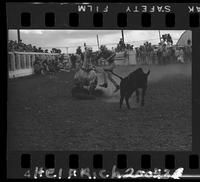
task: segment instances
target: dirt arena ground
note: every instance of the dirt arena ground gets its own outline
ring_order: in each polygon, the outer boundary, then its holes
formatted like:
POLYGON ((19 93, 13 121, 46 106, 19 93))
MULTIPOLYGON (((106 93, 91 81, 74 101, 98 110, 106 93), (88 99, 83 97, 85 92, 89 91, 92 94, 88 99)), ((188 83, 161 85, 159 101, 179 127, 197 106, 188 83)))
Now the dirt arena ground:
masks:
MULTIPOLYGON (((119 108, 119 93, 113 94, 114 87, 110 84, 108 89, 103 89, 103 94, 94 100, 77 100, 71 97, 71 89, 73 86, 73 78, 74 72, 60 72, 53 75, 45 75, 47 76, 35 75, 14 79, 8 81, 7 125, 8 127, 7 146, 8 150, 28 150, 59 151, 66 150, 70 151, 75 150, 83 151, 94 150, 102 151, 106 150, 127 151, 175 151, 192 150, 192 130, 191 81, 191 64, 174 65, 160 66, 156 65, 148 66, 142 66, 146 72, 149 68, 151 71, 149 78, 148 88, 145 99, 145 106, 141 107, 135 103, 135 95, 133 95, 131 101, 132 109, 128 110, 124 104, 121 110, 119 108)), ((115 72, 124 76, 139 66, 122 66, 117 68, 115 72)), ((101 77, 98 82, 101 83, 101 77)))

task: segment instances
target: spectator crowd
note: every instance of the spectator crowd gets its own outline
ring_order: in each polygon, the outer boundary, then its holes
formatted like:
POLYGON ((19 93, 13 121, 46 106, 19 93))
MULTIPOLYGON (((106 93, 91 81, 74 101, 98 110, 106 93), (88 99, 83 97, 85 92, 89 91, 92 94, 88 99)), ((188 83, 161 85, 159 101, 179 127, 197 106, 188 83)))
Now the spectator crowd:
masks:
POLYGON ((150 44, 152 43, 147 42, 140 46, 141 47, 136 48, 136 56, 137 64, 161 64, 180 63, 187 63, 192 61, 192 48, 190 45, 186 46, 180 46, 161 43, 157 46, 150 44))
POLYGON ((8 51, 12 52, 12 51, 27 52, 41 52, 48 53, 48 52, 47 48, 46 50, 44 50, 40 47, 38 48, 35 46, 30 45, 32 44, 26 44, 24 43, 20 40, 19 42, 11 40, 8 42, 8 51))
MULTIPOLYGON (((80 45, 77 49, 76 54, 72 54, 66 55, 67 54, 62 54, 60 49, 52 48, 53 49, 49 52, 49 50, 43 50, 40 46, 39 48, 30 44, 26 44, 21 41, 19 42, 11 40, 8 43, 8 51, 11 52, 17 51, 20 52, 28 52, 49 53, 57 53, 57 55, 52 57, 48 55, 44 56, 36 55, 35 60, 33 64, 35 73, 44 74, 51 72, 56 72, 61 70, 65 70, 76 69, 83 62, 84 54, 81 50, 80 45)), ((186 63, 191 62, 192 58, 192 50, 191 41, 188 40, 187 45, 181 47, 173 44, 173 42, 168 33, 162 37, 162 41, 157 45, 153 45, 149 42, 145 42, 144 44, 139 47, 135 48, 136 54, 136 60, 137 64, 160 64, 181 63, 186 63)), ((101 58, 105 59, 114 53, 104 45, 100 46, 100 51, 93 52, 91 48, 88 54, 94 65, 98 64, 98 60, 101 58)), ((125 54, 127 50, 134 50, 133 45, 125 44, 121 40, 115 50, 116 51, 124 51, 125 54)))
MULTIPOLYGON (((20 52, 27 52, 48 53, 57 53, 56 55, 52 56, 49 54, 44 55, 36 54, 35 56, 35 60, 33 64, 34 70, 35 73, 40 74, 45 74, 49 72, 57 72, 63 69, 64 70, 68 69, 70 65, 69 64, 68 57, 67 57, 63 54, 61 54, 61 50, 60 49, 52 48, 53 49, 49 52, 49 50, 44 50, 40 47, 33 46, 30 44, 26 44, 21 41, 19 42, 11 40, 8 43, 8 51, 11 52, 15 52, 13 51, 20 52)), ((26 65, 21 64, 21 67, 23 67, 26 65)), ((22 56, 18 57, 21 58, 21 57, 22 56)))

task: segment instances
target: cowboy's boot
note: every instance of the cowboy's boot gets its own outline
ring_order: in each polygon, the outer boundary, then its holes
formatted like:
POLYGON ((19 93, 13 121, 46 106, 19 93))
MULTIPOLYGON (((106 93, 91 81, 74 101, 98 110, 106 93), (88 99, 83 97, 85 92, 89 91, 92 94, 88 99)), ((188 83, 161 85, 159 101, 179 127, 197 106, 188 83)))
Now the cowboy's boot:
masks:
POLYGON ((98 86, 106 88, 108 87, 108 84, 106 83, 104 83, 98 86))

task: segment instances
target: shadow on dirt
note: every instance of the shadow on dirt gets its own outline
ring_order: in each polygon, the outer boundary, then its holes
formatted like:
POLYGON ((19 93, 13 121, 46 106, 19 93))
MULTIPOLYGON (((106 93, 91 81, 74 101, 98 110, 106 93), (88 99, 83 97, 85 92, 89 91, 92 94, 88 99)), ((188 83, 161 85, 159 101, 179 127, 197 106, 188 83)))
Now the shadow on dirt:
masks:
POLYGON ((75 87, 71 90, 72 97, 80 100, 93 100, 99 97, 104 97, 105 95, 103 91, 104 90, 98 89, 94 90, 91 94, 88 89, 75 87))

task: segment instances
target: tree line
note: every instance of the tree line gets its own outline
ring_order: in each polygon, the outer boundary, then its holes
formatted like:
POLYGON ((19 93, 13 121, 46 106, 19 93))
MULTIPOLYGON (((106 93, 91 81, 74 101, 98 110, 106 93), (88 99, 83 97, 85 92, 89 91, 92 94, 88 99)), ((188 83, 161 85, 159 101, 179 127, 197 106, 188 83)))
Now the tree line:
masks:
POLYGON ((27 52, 33 52, 48 53, 59 53, 59 55, 62 51, 61 50, 56 48, 52 48, 50 51, 47 49, 43 49, 40 47, 33 46, 32 44, 27 44, 23 43, 20 39, 20 42, 15 41, 11 40, 9 40, 8 43, 8 51, 12 52, 11 51, 27 52))

